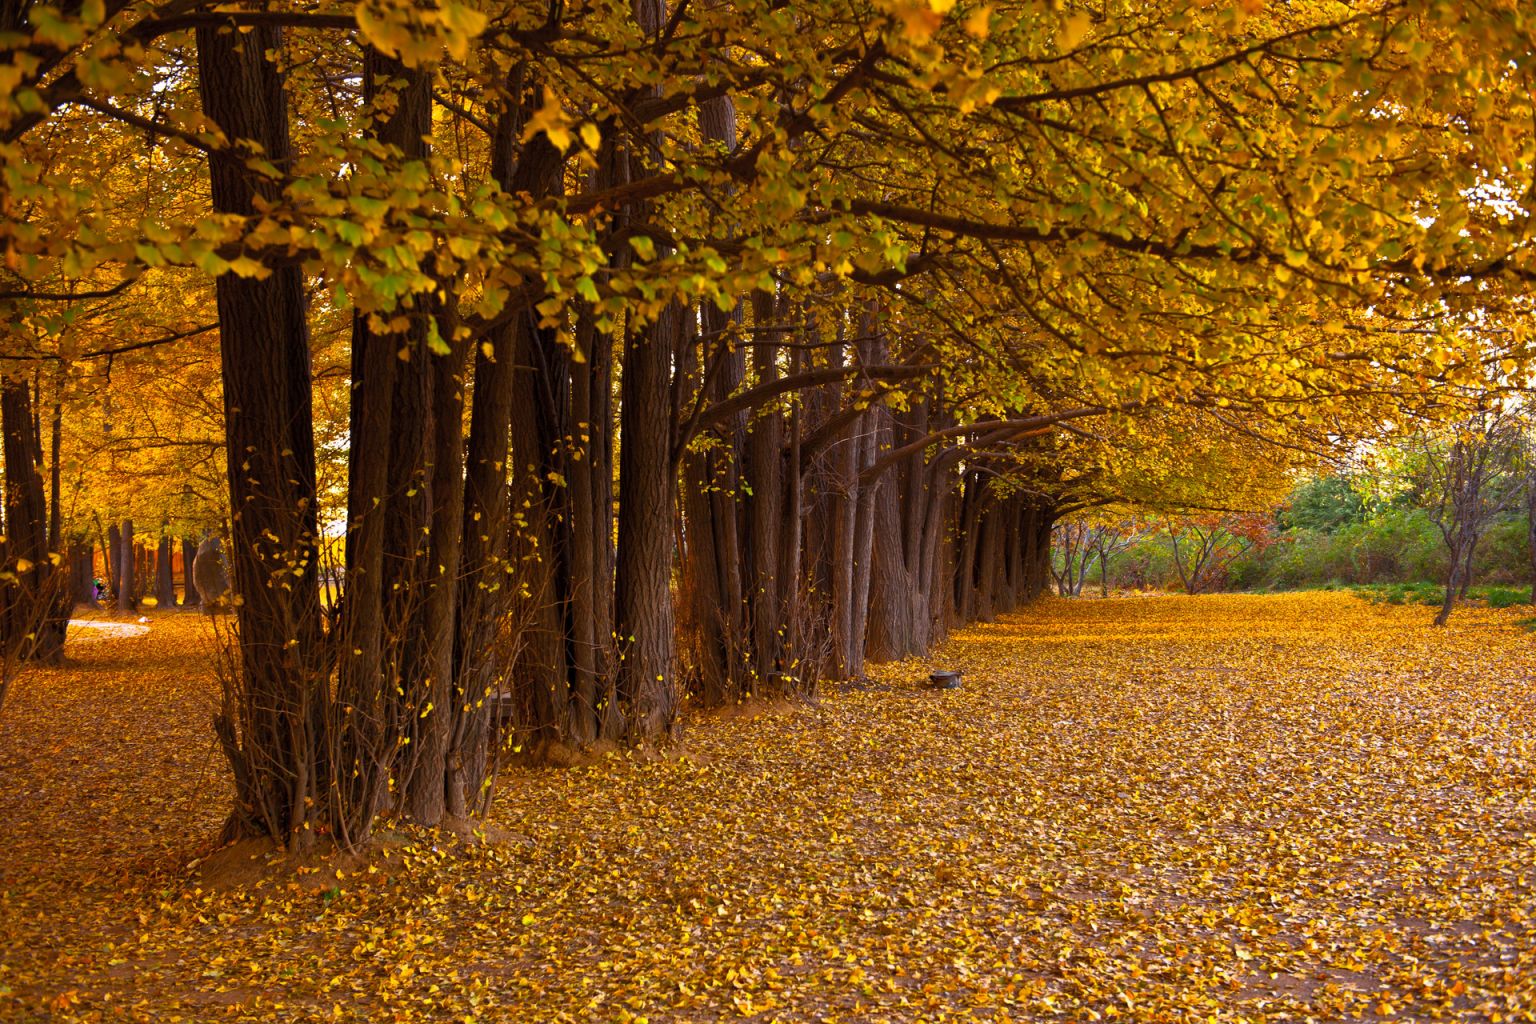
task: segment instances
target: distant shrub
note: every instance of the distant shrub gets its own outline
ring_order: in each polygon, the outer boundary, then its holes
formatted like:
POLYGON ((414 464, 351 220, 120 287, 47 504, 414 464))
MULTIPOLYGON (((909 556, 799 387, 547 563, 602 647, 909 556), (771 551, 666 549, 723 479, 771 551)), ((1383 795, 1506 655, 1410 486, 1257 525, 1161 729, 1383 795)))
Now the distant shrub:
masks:
POLYGON ((1504 586, 1487 587, 1483 597, 1489 607, 1501 609, 1528 603, 1530 595, 1529 590, 1519 590, 1504 586))
POLYGON ((1328 534, 1364 521, 1366 517, 1366 504, 1347 478, 1331 475, 1308 480, 1299 486, 1292 495, 1288 506, 1281 511, 1278 517, 1280 527, 1285 530, 1304 530, 1316 533, 1328 534))
MULTIPOLYGON (((1333 518, 1314 508, 1293 519, 1316 522, 1324 519, 1330 529, 1294 525, 1277 533, 1272 544, 1247 551, 1228 564, 1223 589, 1243 591, 1352 588, 1383 604, 1438 604, 1443 597, 1443 583, 1448 570, 1447 555, 1440 532, 1425 510, 1399 505, 1381 505, 1362 521, 1344 499, 1333 518)), ((1524 603, 1530 594, 1523 587, 1532 574, 1525 515, 1507 514, 1494 522, 1476 550, 1474 592, 1481 596, 1484 586, 1498 588, 1485 599, 1494 608, 1524 603)), ((1177 589, 1180 585, 1165 531, 1155 529, 1142 536, 1133 546, 1110 559, 1111 585, 1124 589, 1177 589)))
POLYGON ((1491 525, 1478 547, 1474 563, 1475 577, 1480 581, 1492 584, 1518 584, 1530 579, 1530 550, 1525 515, 1512 514, 1502 516, 1491 525))

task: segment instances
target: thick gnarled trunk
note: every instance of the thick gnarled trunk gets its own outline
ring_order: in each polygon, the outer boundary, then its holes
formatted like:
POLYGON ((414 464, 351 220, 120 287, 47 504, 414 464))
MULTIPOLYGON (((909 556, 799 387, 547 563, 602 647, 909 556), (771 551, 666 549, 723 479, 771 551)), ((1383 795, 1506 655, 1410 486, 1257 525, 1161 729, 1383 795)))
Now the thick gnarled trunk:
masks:
MULTIPOLYGON (((234 773, 237 803, 226 830, 232 835, 266 834, 285 842, 307 843, 326 795, 319 791, 314 771, 321 735, 319 664, 320 610, 316 574, 317 512, 309 341, 301 270, 292 265, 271 267, 263 279, 226 274, 216 279, 232 521, 229 556, 236 598, 240 605, 238 662, 231 669, 216 727, 234 773)), ((197 29, 199 88, 204 111, 228 141, 209 160, 212 202, 218 213, 250 216, 258 193, 273 189, 245 167, 245 155, 256 152, 281 167, 289 160, 286 98, 281 77, 268 55, 282 46, 278 30, 261 26, 244 35, 209 26, 197 29)))

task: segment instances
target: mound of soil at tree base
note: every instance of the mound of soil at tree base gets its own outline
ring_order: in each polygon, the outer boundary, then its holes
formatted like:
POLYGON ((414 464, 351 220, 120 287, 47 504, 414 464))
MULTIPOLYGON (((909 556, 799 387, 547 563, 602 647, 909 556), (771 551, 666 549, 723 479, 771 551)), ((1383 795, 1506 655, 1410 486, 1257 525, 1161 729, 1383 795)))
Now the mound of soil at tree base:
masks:
POLYGON ((315 848, 300 854, 286 851, 269 839, 244 839, 218 849, 187 864, 198 887, 213 892, 249 891, 265 886, 295 884, 303 891, 323 892, 334 889, 339 881, 350 879, 349 886, 365 882, 385 886, 399 867, 400 856, 425 851, 466 856, 473 847, 488 845, 527 850, 533 840, 493 823, 449 818, 436 830, 416 826, 378 827, 361 847, 349 852, 330 840, 317 841, 315 848))

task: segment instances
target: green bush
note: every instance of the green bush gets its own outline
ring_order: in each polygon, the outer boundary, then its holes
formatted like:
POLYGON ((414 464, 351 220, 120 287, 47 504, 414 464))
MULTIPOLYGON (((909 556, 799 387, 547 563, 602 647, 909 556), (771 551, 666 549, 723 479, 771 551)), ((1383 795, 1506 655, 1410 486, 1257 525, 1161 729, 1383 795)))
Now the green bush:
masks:
POLYGON ((1167 589, 1177 582, 1177 572, 1163 532, 1157 531, 1136 541, 1132 546, 1110 559, 1110 574, 1113 585, 1120 588, 1146 589, 1144 588, 1167 589))
POLYGON ((1423 510, 1387 507, 1367 521, 1347 524, 1331 532, 1309 529, 1288 530, 1257 559, 1257 564, 1244 574, 1245 585, 1274 587, 1283 589, 1321 587, 1332 581, 1344 586, 1442 579, 1448 562, 1438 529, 1423 510))
MULTIPOLYGON (((1227 569, 1224 589, 1249 591, 1347 587, 1358 589, 1373 600, 1394 604, 1439 604, 1449 561, 1440 531, 1426 510, 1396 504, 1377 506, 1369 518, 1358 520, 1344 501, 1333 518, 1314 508, 1296 519, 1327 522, 1328 529, 1297 525, 1279 531, 1271 544, 1239 555, 1227 569)), ((1491 585, 1486 601, 1495 608, 1524 603, 1530 594, 1521 587, 1532 577, 1531 558, 1525 515, 1512 513, 1499 517, 1486 532, 1475 555, 1474 576, 1478 594, 1491 585)), ((1166 531, 1159 529, 1145 535, 1130 548, 1111 558, 1111 584, 1118 588, 1178 589, 1180 582, 1166 531)))
POLYGON ((1526 517, 1521 514, 1509 514, 1501 517, 1492 524, 1479 544, 1474 563, 1474 574, 1478 581, 1493 584, 1520 584, 1530 578, 1530 552, 1526 517))
POLYGON ((1359 524, 1365 520, 1367 511, 1362 497, 1344 476, 1330 475, 1304 481, 1292 494, 1288 507, 1282 510, 1278 518, 1280 526, 1287 531, 1304 530, 1318 533, 1329 534, 1351 525, 1359 524))
POLYGON ((1410 604, 1423 605, 1439 605, 1444 597, 1443 584, 1428 582, 1357 584, 1348 588, 1375 603, 1382 603, 1394 605, 1410 604))
POLYGON ((1501 609, 1529 603, 1530 593, 1529 589, 1517 589, 1505 586, 1492 586, 1485 589, 1482 596, 1489 607, 1501 609))

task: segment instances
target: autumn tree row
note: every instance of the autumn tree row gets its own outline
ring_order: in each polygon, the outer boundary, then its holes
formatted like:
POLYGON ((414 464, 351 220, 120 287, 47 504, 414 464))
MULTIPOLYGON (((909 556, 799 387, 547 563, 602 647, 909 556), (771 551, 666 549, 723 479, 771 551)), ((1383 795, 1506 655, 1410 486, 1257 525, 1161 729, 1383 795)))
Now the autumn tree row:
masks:
MULTIPOLYGON (((292 4, 0 2, 0 124, 8 359, 85 379, 108 351, 128 366, 185 352, 213 366, 239 627, 216 728, 237 782, 231 833, 361 841, 380 812, 430 824, 484 807, 496 769, 490 739, 504 711, 527 749, 668 740, 687 694, 718 702, 860 677, 865 661, 922 653, 955 624, 1007 610, 1044 590, 1053 519, 1106 496, 1173 504, 1266 485, 1316 446, 1443 405, 1446 385, 1504 387, 1525 369, 1524 283, 1532 270, 1519 197, 1530 154, 1530 15, 1516 6, 1406 2, 1189 10, 1135 2, 1061 13, 1033 4, 848 2, 292 4), (1468 325, 1505 331, 1495 353, 1469 340, 1468 325)), ((28 600, 53 570, 42 475, 34 375, 15 374, 5 391, 9 630, 24 642, 28 600)))

